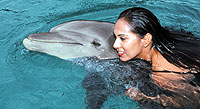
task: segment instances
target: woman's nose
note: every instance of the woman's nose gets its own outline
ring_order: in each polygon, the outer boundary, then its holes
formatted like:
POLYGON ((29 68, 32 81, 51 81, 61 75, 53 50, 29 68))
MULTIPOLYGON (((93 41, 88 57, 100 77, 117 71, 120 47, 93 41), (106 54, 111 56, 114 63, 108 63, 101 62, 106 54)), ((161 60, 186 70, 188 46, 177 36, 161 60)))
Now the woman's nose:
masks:
POLYGON ((113 47, 116 49, 120 48, 121 44, 120 46, 120 42, 116 37, 115 43, 114 41, 113 47))

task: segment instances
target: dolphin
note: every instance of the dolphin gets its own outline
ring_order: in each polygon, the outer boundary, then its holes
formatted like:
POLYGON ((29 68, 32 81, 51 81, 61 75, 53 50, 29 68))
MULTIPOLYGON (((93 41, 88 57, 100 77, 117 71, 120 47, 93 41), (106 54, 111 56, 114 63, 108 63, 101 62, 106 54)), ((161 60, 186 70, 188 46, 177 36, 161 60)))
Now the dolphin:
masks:
POLYGON ((31 34, 26 38, 23 41, 24 46, 29 50, 34 51, 36 51, 44 53, 58 57, 62 59, 70 59, 84 57, 97 57, 100 59, 107 59, 118 58, 117 52, 116 52, 112 46, 114 42, 113 32, 114 24, 112 23, 100 21, 78 20, 74 21, 69 21, 51 28, 49 32, 41 33, 31 34))

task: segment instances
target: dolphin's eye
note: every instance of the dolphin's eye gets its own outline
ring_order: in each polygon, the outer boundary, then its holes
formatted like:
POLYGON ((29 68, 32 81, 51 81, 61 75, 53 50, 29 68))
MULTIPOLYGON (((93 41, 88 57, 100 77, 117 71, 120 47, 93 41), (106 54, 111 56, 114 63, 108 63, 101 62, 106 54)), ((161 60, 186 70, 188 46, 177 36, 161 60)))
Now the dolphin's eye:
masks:
POLYGON ((92 45, 95 45, 93 46, 97 47, 101 46, 101 42, 100 44, 97 40, 93 40, 92 45))

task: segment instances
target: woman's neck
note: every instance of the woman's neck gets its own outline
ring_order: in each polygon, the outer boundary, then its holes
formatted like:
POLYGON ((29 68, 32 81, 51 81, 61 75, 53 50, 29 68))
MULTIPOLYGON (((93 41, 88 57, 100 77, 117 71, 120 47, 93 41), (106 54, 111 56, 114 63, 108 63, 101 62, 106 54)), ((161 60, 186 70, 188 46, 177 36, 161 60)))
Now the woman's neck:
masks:
POLYGON ((145 59, 143 60, 150 61, 151 63, 152 59, 153 49, 151 46, 152 45, 148 46, 147 48, 143 48, 140 55, 139 55, 135 58, 145 59))
POLYGON ((140 55, 135 58, 140 58, 145 60, 148 61, 152 62, 152 70, 155 71, 168 71, 183 72, 188 72, 189 70, 178 67, 171 63, 166 60, 159 51, 158 51, 153 47, 149 46, 149 47, 143 49, 140 55))
POLYGON ((152 70, 155 71, 164 71, 164 70, 168 71, 183 72, 188 72, 189 70, 178 67, 173 64, 169 62, 162 56, 160 52, 158 52, 155 48, 152 52, 151 63, 152 61, 152 70))

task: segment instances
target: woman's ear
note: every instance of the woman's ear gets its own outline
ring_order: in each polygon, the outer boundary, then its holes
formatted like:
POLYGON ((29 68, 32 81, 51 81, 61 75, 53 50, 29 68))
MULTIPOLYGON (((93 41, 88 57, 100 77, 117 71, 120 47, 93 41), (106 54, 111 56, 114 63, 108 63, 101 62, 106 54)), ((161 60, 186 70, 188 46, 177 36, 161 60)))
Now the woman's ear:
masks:
POLYGON ((148 33, 142 38, 143 44, 143 45, 145 48, 152 44, 152 35, 149 33, 148 33))

